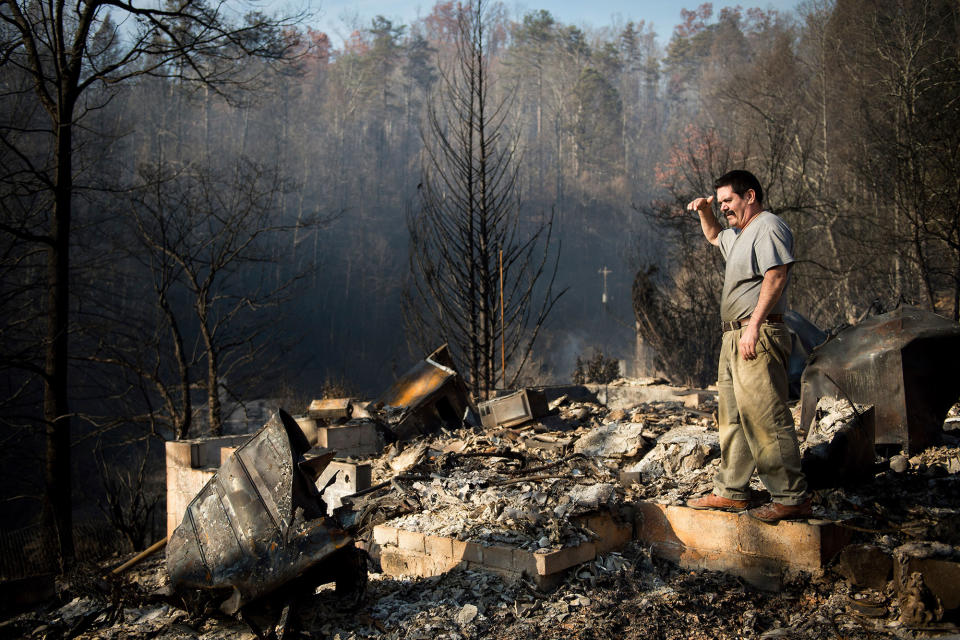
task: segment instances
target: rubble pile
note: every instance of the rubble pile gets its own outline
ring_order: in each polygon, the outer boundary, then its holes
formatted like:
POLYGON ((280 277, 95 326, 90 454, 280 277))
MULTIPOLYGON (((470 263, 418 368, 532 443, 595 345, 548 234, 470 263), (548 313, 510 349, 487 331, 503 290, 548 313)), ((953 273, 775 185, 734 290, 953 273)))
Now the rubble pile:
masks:
POLYGON ((395 528, 489 544, 503 544, 532 551, 573 547, 592 538, 572 516, 598 511, 615 511, 624 501, 654 496, 679 502, 707 485, 720 454, 716 432, 708 430, 709 412, 688 410, 677 403, 647 403, 628 411, 610 410, 592 402, 561 402, 551 414, 518 427, 479 431, 474 429, 442 430, 407 444, 395 443, 371 463, 375 483, 383 483, 400 473, 411 481, 393 482, 390 486, 416 500, 416 511, 385 521, 395 528), (621 472, 638 468, 642 483, 620 483, 621 472))
MULTIPOLYGON (((291 625, 303 638, 587 638, 621 636, 625 638, 915 638, 957 631, 958 607, 947 591, 938 591, 932 579, 954 580, 960 548, 960 404, 950 410, 941 444, 907 455, 878 449, 872 456, 868 479, 862 483, 818 490, 814 495, 815 516, 832 520, 851 532, 852 540, 823 576, 791 578, 778 593, 763 593, 726 574, 687 571, 650 556, 650 550, 635 542, 570 569, 554 591, 544 592, 522 577, 511 581, 463 566, 431 578, 402 578, 383 575, 373 562, 365 599, 357 610, 345 608, 332 583, 302 594, 291 625)), ((560 398, 551 403, 548 414, 512 427, 444 426, 389 445, 378 455, 361 459, 370 466, 373 487, 343 501, 356 513, 360 530, 382 523, 426 534, 538 552, 575 547, 593 536, 576 515, 615 511, 640 500, 673 506, 709 491, 720 456, 713 404, 693 409, 677 402, 652 402, 610 411, 603 404, 560 398)), ((154 556, 113 582, 91 577, 63 587, 56 602, 0 623, 0 638, 233 638, 251 640, 256 637, 247 624, 215 609, 192 610, 169 589, 169 576, 160 556, 154 556)), ((870 413, 870 406, 820 397, 809 434, 800 434, 804 454, 832 440, 870 413)), ((423 409, 417 425, 434 418, 423 409)), ((752 488, 763 490, 756 477, 752 488)))
POLYGON ((575 546, 590 539, 588 534, 575 525, 571 516, 603 508, 609 508, 620 502, 617 489, 611 482, 578 484, 575 478, 589 479, 583 474, 571 474, 572 478, 547 478, 539 481, 488 486, 489 476, 474 472, 465 474, 457 473, 445 478, 435 478, 428 482, 415 482, 412 487, 418 494, 424 509, 419 513, 402 516, 391 521, 391 526, 428 534, 491 544, 502 544, 530 550, 553 549, 575 546))

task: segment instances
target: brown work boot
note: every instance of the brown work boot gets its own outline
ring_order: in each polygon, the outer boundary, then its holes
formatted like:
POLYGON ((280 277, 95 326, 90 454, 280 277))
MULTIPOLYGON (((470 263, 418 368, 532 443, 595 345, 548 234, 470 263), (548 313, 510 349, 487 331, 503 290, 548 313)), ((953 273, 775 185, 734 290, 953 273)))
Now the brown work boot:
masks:
POLYGON ((712 509, 728 511, 741 511, 748 508, 749 504, 749 500, 738 500, 722 497, 712 493, 699 498, 688 500, 686 506, 696 509, 712 509))
POLYGON ((782 520, 803 519, 812 517, 812 506, 811 499, 808 497, 805 501, 797 505, 786 505, 775 502, 771 502, 759 507, 749 510, 748 514, 752 517, 759 520, 770 523, 774 523, 782 520))

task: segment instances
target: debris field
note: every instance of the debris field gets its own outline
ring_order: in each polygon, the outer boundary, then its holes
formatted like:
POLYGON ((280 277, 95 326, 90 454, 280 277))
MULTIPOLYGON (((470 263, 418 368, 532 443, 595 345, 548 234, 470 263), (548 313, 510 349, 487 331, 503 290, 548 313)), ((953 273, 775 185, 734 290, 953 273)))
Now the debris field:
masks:
MULTIPOLYGON (((644 540, 630 540, 614 549, 602 548, 588 518, 602 512, 618 523, 636 516, 631 506, 645 501, 674 506, 709 490, 719 455, 712 404, 692 408, 678 402, 655 402, 611 410, 600 403, 560 397, 553 400, 546 415, 512 426, 443 428, 387 445, 380 454, 345 461, 370 465, 372 488, 347 498, 338 511, 353 514, 352 532, 370 557, 366 594, 348 604, 334 580, 295 594, 299 606, 273 614, 250 611, 228 616, 214 605, 190 603, 172 589, 164 556, 158 553, 118 576, 106 572, 107 567, 84 567, 60 580, 56 600, 0 622, 0 638, 398 638, 423 639, 458 638, 923 638, 957 634, 960 604, 960 407, 950 409, 940 444, 908 455, 877 449, 859 483, 820 487, 814 494, 815 517, 834 522, 848 535, 848 544, 818 572, 784 575, 775 591, 762 590, 729 573, 686 569, 660 558, 644 540), (546 588, 528 576, 462 561, 435 575, 404 575, 389 570, 374 532, 383 526, 490 548, 513 548, 534 557, 597 543, 597 554, 555 574, 546 588)), ((805 455, 869 414, 869 407, 822 397, 804 447, 805 455)))

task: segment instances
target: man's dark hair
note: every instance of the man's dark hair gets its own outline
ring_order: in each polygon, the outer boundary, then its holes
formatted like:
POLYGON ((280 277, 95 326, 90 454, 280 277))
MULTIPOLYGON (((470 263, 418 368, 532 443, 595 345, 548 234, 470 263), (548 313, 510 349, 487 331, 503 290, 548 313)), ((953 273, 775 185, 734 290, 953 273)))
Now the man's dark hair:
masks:
POLYGON ((763 201, 763 190, 758 179, 751 172, 744 170, 733 170, 728 172, 716 179, 713 186, 715 191, 721 187, 728 186, 737 194, 742 198, 748 190, 754 190, 756 199, 758 205, 762 205, 763 201))

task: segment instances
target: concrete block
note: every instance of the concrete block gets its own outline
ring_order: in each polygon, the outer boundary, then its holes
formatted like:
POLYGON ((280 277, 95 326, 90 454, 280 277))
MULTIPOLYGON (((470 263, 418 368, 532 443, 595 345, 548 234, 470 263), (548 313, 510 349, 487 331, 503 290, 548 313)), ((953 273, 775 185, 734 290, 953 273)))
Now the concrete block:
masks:
POLYGON ((485 546, 483 549, 483 565, 487 567, 513 570, 513 553, 514 549, 510 547, 492 546, 485 546))
POLYGON ((460 541, 446 537, 427 535, 383 525, 374 527, 373 540, 379 551, 380 562, 383 572, 388 575, 418 576, 423 577, 439 575, 458 566, 494 573, 512 581, 524 576, 534 581, 540 589, 552 589, 562 581, 564 570, 595 558, 596 546, 592 543, 584 543, 577 547, 546 553, 533 553, 523 549, 501 546, 484 546, 476 542, 460 541))
POLYGON ((918 557, 901 553, 895 553, 894 576, 895 583, 900 586, 904 585, 906 576, 916 572, 920 573, 923 577, 923 582, 930 592, 939 599, 945 611, 960 609, 960 561, 953 558, 941 557, 918 557))
POLYGON ((683 405, 689 408, 696 409, 708 402, 717 398, 716 393, 708 391, 693 391, 695 392, 679 395, 682 399, 683 405))
POLYGON ((890 579, 893 571, 893 558, 877 546, 862 544, 845 546, 838 554, 833 570, 848 580, 852 585, 882 590, 890 579))
POLYGON ((380 560, 381 568, 384 574, 398 576, 408 576, 427 577, 440 575, 462 564, 467 565, 448 557, 442 558, 411 550, 397 547, 390 545, 380 547, 380 560))
POLYGON ((366 449, 372 449, 373 454, 379 452, 381 446, 379 435, 374 424, 370 423, 364 423, 359 425, 360 447, 366 449))
POLYGON ((577 523, 598 535, 593 541, 597 553, 604 554, 622 548, 633 539, 633 528, 632 523, 618 523, 611 514, 607 512, 588 515, 576 518, 577 523))
POLYGON ((317 447, 336 451, 339 457, 371 455, 379 452, 380 444, 375 425, 371 422, 365 422, 350 423, 317 428, 317 447))
POLYGON ((547 575, 540 575, 538 574, 533 577, 534 582, 540 591, 547 592, 555 590, 564 580, 565 576, 565 571, 547 575))
POLYGON ((235 449, 240 447, 249 439, 250 435, 240 435, 238 436, 225 436, 213 438, 205 438, 189 441, 191 445, 192 464, 194 468, 215 469, 220 467, 222 457, 221 452, 224 447, 235 449))
POLYGON ((428 535, 424 537, 425 551, 427 555, 437 559, 448 559, 453 558, 453 539, 446 537, 428 535))
POLYGON ((778 559, 797 568, 812 571, 822 569, 830 558, 823 558, 830 548, 828 537, 823 535, 824 529, 810 521, 783 521, 773 525, 759 521, 744 514, 736 518, 739 541, 739 552, 748 555, 778 559))
POLYGON ((385 525, 375 525, 373 532, 373 536, 375 543, 384 546, 389 545, 398 546, 398 529, 385 525))
POLYGON ((322 493, 322 497, 328 508, 328 514, 332 515, 334 510, 341 506, 343 497, 355 494, 359 491, 369 488, 371 484, 371 471, 369 463, 363 464, 341 461, 331 461, 321 474, 315 484, 322 493), (328 486, 329 481, 336 475, 335 481, 328 486))
POLYGON ((652 544, 671 544, 694 548, 703 551, 735 550, 739 547, 736 514, 719 511, 690 509, 681 507, 670 507, 642 501, 638 506, 638 520, 636 524, 637 538, 652 544))
POLYGON ((537 568, 536 554, 532 552, 522 549, 514 549, 512 563, 515 571, 528 577, 533 578, 539 575, 537 568))
POLYGON ((395 576, 410 576, 425 577, 438 575, 436 563, 424 554, 389 546, 381 548, 380 557, 380 562, 383 573, 395 576))
POLYGON ((210 469, 172 468, 167 468, 167 493, 166 497, 167 509, 167 535, 170 536, 182 520, 188 505, 199 492, 214 475, 214 470, 210 469))
POLYGON ((782 575, 805 571, 819 574, 829 561, 849 540, 849 531, 826 521, 785 521, 772 525, 755 520, 745 513, 733 513, 709 510, 696 510, 684 507, 639 503, 636 537, 649 544, 656 554, 688 568, 716 570, 736 574, 760 588, 779 588, 782 575))
POLYGON ((423 533, 399 529, 397 534, 398 540, 397 546, 401 549, 406 550, 415 551, 419 553, 425 553, 425 543, 423 533))
POLYGON ((191 468, 191 447, 189 442, 185 441, 167 441, 165 444, 165 454, 166 466, 168 470, 172 468, 191 468))
POLYGON ((318 433, 322 432, 325 436, 320 439, 326 442, 323 446, 329 449, 333 449, 338 451, 352 449, 356 448, 360 446, 360 435, 359 430, 352 425, 341 425, 337 426, 330 426, 319 428, 318 433))
POLYGON ((353 399, 349 398, 327 398, 313 400, 308 408, 308 416, 312 418, 319 418, 325 420, 349 419, 353 414, 353 399))
POLYGON ((319 477, 316 483, 318 489, 322 489, 336 473, 337 479, 335 484, 354 493, 369 488, 371 484, 371 467, 369 463, 355 463, 335 460, 330 462, 319 477))
POLYGON ((587 542, 580 545, 546 553, 534 552, 538 575, 546 575, 553 574, 578 564, 592 560, 596 557, 596 548, 594 544, 587 542))
POLYGON ((452 540, 453 550, 453 558, 477 564, 482 564, 484 560, 484 546, 478 543, 470 541, 462 541, 452 540))

